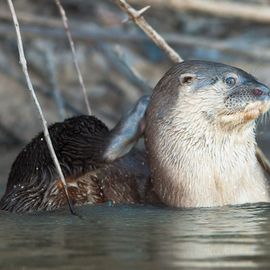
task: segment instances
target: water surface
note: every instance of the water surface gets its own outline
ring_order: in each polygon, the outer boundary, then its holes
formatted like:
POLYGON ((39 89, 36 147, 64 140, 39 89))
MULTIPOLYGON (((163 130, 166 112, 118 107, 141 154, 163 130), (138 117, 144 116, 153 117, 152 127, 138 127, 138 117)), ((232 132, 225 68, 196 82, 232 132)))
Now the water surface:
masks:
POLYGON ((270 208, 269 204, 229 207, 207 209, 194 209, 186 210, 145 206, 112 206, 107 205, 97 206, 85 206, 77 209, 84 219, 72 216, 65 210, 48 213, 21 215, 0 212, 0 269, 133 269, 199 269, 220 268, 227 269, 231 267, 240 269, 267 268, 270 263, 270 208))

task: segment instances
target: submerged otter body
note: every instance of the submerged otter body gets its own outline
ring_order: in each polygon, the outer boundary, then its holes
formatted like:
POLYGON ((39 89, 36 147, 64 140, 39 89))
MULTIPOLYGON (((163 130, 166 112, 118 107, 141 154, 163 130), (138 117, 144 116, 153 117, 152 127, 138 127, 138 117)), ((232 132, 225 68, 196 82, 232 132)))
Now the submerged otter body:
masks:
MULTIPOLYGON (((68 187, 68 191, 72 202, 76 205, 80 205, 88 203, 101 203, 110 200, 116 203, 138 203, 144 201, 148 175, 148 170, 145 159, 144 154, 138 150, 134 150, 123 158, 109 164, 104 161, 102 157, 103 150, 110 137, 110 132, 104 124, 93 116, 78 116, 53 125, 49 129, 53 144, 63 171, 68 187)), ((63 187, 53 163, 46 142, 42 133, 32 140, 20 153, 12 166, 5 193, 0 202, 0 209, 17 212, 24 212, 36 210, 52 210, 63 206, 67 204, 63 187)))
MULTIPOLYGON (((161 203, 176 207, 207 207, 270 201, 269 183, 265 174, 255 155, 256 142, 255 137, 256 119, 270 108, 270 90, 251 75, 237 68, 222 64, 204 61, 185 61, 171 68, 157 84, 150 99, 144 96, 135 107, 113 130, 109 131, 102 122, 91 116, 83 116, 70 119, 62 123, 56 124, 50 128, 53 143, 68 185, 68 191, 73 202, 77 205, 89 203, 99 203, 111 200, 117 203, 161 203), (135 150, 129 151, 144 133, 146 153, 135 150)), ((32 141, 19 155, 12 166, 5 194, 0 202, 0 209, 18 212, 38 210, 52 210, 67 204, 62 184, 57 175, 42 134, 32 141)))

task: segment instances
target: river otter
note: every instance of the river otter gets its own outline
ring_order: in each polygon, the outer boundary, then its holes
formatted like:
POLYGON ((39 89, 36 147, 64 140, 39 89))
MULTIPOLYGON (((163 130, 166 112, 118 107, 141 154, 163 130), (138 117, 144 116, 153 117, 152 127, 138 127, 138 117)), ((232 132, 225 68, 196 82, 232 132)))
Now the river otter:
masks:
MULTIPOLYGON (((170 206, 183 207, 206 207, 270 201, 268 181, 255 155, 255 120, 270 108, 270 90, 247 73, 237 68, 222 64, 204 61, 185 61, 171 68, 158 83, 154 90, 149 103, 149 97, 142 98, 131 112, 110 132, 101 121, 93 117, 85 116, 70 119, 50 127, 53 142, 67 181, 69 194, 75 204, 96 203, 111 200, 117 203, 163 203, 170 206), (144 132, 146 151, 142 153, 135 150, 128 152, 144 132), (145 153, 149 164, 145 162, 145 153)), ((67 204, 62 185, 57 176, 41 133, 21 152, 11 168, 6 191, 0 202, 0 209, 18 212, 55 209, 67 204)))
POLYGON ((178 207, 206 207, 259 202, 269 202, 269 183, 255 155, 255 149, 256 145, 255 136, 256 119, 270 108, 270 89, 242 70, 224 64, 202 61, 186 61, 175 66, 167 72, 154 89, 146 115, 145 141, 153 187, 155 191, 163 202, 168 205, 178 207))
MULTIPOLYGON (((68 119, 61 123, 57 123, 49 127, 51 138, 68 186, 68 192, 72 201, 76 206, 88 203, 102 203, 110 200, 115 203, 125 203, 144 202, 146 197, 145 190, 147 189, 149 172, 144 153, 137 150, 133 150, 122 158, 130 149, 129 145, 133 145, 141 135, 143 125, 142 120, 150 98, 146 96, 140 99, 133 110, 128 113, 113 130, 109 131, 105 124, 93 116, 79 116, 68 119), (102 156, 107 148, 106 158, 102 156)), ((22 150, 12 165, 5 193, 0 202, 0 209, 15 212, 28 212, 36 210, 52 210, 63 206, 67 204, 63 187, 50 155, 43 133, 40 133, 22 150)))

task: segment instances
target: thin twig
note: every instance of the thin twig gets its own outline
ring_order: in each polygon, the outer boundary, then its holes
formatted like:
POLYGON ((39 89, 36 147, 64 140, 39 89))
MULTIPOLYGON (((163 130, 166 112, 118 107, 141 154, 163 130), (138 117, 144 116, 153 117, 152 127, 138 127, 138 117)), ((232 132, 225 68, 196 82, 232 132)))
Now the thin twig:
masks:
POLYGON ((36 106, 42 121, 44 134, 51 156, 60 178, 62 182, 67 200, 70 210, 72 214, 75 214, 75 212, 69 196, 66 182, 54 149, 52 143, 49 133, 47 125, 47 122, 44 116, 40 105, 34 90, 28 71, 27 67, 27 63, 25 57, 23 46, 19 25, 16 14, 13 4, 12 0, 7 0, 12 16, 16 32, 17 38, 17 42, 19 54, 20 63, 22 68, 22 70, 25 76, 28 88, 31 93, 31 94, 36 106))
POLYGON ((89 115, 92 115, 91 110, 87 95, 86 89, 81 72, 79 66, 76 52, 75 47, 71 34, 68 23, 68 20, 64 9, 60 2, 60 0, 55 0, 55 2, 58 8, 61 15, 64 26, 68 39, 72 53, 73 60, 76 70, 80 84, 82 88, 83 94, 87 109, 89 115))
POLYGON ((182 62, 183 60, 175 50, 170 46, 168 44, 147 22, 143 17, 142 14, 150 7, 146 7, 138 11, 136 10, 132 7, 124 0, 114 0, 114 1, 123 11, 127 13, 130 19, 141 28, 150 39, 160 48, 165 52, 172 61, 176 63, 178 62, 182 62))

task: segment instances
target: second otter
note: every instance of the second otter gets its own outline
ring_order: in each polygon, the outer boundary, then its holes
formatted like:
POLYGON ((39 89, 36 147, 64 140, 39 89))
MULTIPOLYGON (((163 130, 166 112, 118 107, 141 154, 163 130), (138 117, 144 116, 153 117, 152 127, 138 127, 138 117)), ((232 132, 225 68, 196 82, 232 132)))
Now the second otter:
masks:
MULTIPOLYGON (((206 207, 270 201, 268 181, 255 155, 255 120, 269 109, 270 105, 269 89, 249 74, 237 68, 222 64, 204 61, 185 61, 171 68, 158 83, 149 101, 147 97, 137 104, 134 110, 111 131, 107 130, 100 121, 92 118, 77 118, 54 127, 53 140, 60 143, 60 149, 70 149, 60 152, 61 165, 66 171, 65 176, 70 179, 69 187, 74 203, 79 204, 102 202, 113 199, 121 203, 130 202, 156 203, 160 201, 166 205, 180 207, 206 207), (136 142, 144 130, 146 153, 151 175, 147 171, 143 154, 129 154, 122 158, 136 142), (147 114, 143 113, 148 105, 147 114), (80 123, 80 119, 84 119, 84 123, 80 123)), ((12 211, 50 210, 64 205, 64 194, 56 175, 52 164, 48 162, 48 150, 40 140, 41 135, 26 147, 31 152, 21 153, 12 167, 6 192, 0 203, 0 208, 12 211), (37 161, 44 170, 36 172, 36 166, 22 158, 38 152, 38 156, 46 159, 37 161)))
POLYGON ((270 90, 249 74, 237 68, 218 63, 202 61, 186 61, 170 69, 156 86, 151 99, 146 116, 145 139, 154 190, 165 204, 178 207, 206 207, 261 202, 269 202, 269 183, 255 155, 256 142, 255 137, 256 119, 270 108, 270 90))

